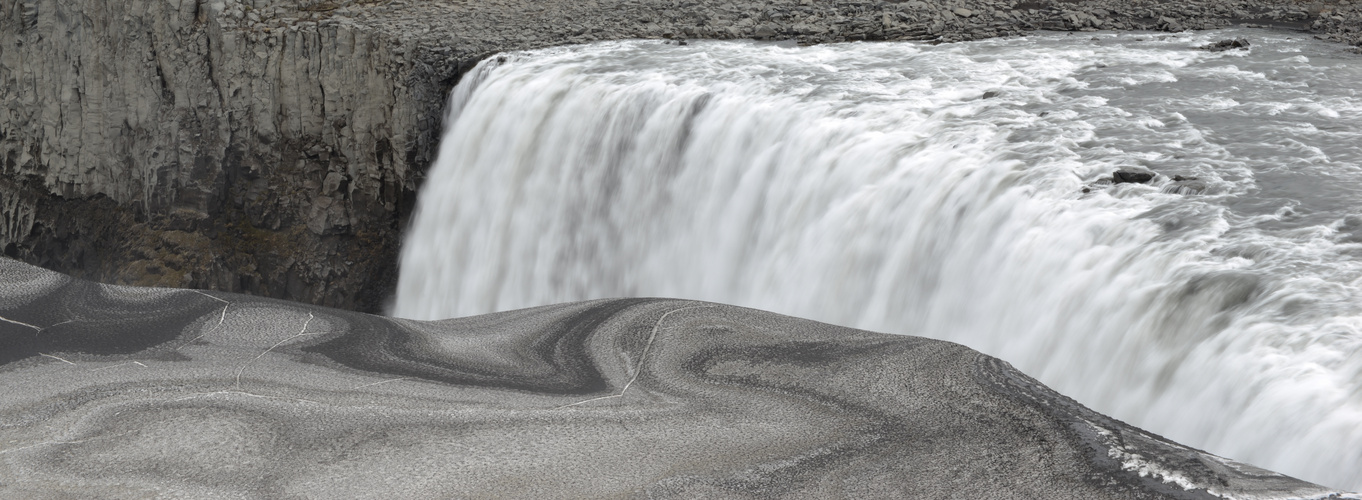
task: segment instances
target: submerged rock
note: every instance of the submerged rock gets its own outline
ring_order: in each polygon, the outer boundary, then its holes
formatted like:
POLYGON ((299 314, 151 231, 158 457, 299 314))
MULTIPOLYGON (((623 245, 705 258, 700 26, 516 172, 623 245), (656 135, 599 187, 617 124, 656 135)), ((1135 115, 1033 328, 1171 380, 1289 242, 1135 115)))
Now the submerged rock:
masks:
POLYGON ((1204 182, 1193 176, 1185 176, 1177 175, 1172 178, 1172 182, 1163 188, 1165 192, 1188 195, 1205 193, 1209 186, 1204 182))
POLYGON ((1119 170, 1112 173, 1112 184, 1133 183, 1149 183, 1155 176, 1154 172, 1135 170, 1119 170))
POLYGON ((752 498, 1322 498, 1339 492, 1191 449, 1090 410, 998 360, 954 343, 850 329, 727 305, 668 299, 614 299, 564 304, 435 322, 409 321, 227 293, 99 285, 0 257, 0 413, 1 497, 243 497, 526 498, 553 497, 752 498))
POLYGON ((1202 49, 1217 52, 1238 49, 1248 49, 1250 46, 1250 42, 1246 39, 1241 37, 1239 38, 1222 40, 1217 42, 1200 47, 1202 49))

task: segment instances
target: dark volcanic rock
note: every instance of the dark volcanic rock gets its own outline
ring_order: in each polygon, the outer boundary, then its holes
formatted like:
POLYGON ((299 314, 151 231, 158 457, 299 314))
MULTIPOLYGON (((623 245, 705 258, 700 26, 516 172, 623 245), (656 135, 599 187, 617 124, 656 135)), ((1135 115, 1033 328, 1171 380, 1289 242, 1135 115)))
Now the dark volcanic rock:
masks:
POLYGON ((1250 47, 1250 43, 1247 39, 1240 37, 1242 38, 1229 39, 1223 40, 1200 47, 1202 49, 1217 52, 1238 49, 1246 49, 1250 47))
POLYGON ((616 498, 1046 498, 1119 499, 1188 498, 1322 498, 1338 492, 1191 449, 1087 409, 998 360, 950 342, 866 332, 720 304, 664 299, 621 299, 565 304, 436 322, 408 321, 227 293, 96 285, 0 257, 0 345, 27 345, 0 360, 0 498, 616 498))
POLYGON ((1112 173, 1112 184, 1131 183, 1148 183, 1154 178, 1155 174, 1147 171, 1131 170, 1119 170, 1112 173))

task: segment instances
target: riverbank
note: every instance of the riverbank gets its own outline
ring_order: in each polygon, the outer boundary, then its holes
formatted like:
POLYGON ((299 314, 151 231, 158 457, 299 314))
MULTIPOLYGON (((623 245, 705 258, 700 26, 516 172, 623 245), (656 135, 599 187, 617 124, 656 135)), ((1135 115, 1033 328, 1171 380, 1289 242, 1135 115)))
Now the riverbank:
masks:
POLYGON ((1087 499, 1358 498, 1352 495, 1191 449, 1088 409, 998 360, 951 342, 856 330, 727 305, 668 299, 596 300, 435 322, 401 320, 225 293, 105 286, 0 259, 0 370, 4 370, 0 430, 0 496, 7 498, 586 498, 609 497, 690 498, 1082 498, 1087 499))

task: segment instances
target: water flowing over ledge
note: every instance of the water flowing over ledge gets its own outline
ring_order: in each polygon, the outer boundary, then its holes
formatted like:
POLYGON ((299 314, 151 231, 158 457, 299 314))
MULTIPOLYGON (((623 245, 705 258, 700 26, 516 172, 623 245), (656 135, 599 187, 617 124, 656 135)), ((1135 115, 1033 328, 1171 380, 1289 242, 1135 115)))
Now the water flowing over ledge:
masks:
POLYGON ((106 0, 99 2, 18 0, 0 3, 0 119, 0 254, 98 282, 233 291, 369 312, 382 311, 395 285, 400 234, 437 146, 445 98, 458 77, 488 54, 602 40, 645 38, 759 39, 822 43, 852 40, 935 40, 943 42, 1017 35, 1034 29, 1183 31, 1246 24, 1297 28, 1350 45, 1362 44, 1362 4, 1301 3, 1272 0, 1181 0, 1176 2, 1109 0, 770 0, 749 3, 724 0, 478 0, 106 0))
POLYGON ((1212 53, 1194 48, 1243 31, 1164 36, 1144 34, 1048 35, 947 45, 855 44, 799 48, 755 43, 614 42, 512 54, 485 62, 454 91, 446 134, 405 243, 395 315, 427 320, 567 301, 628 296, 669 296, 737 304, 854 327, 953 340, 1002 358, 1086 405, 1196 447, 1326 484, 1362 488, 1362 302, 1357 285, 1362 172, 1362 101, 1351 88, 1362 68, 1333 45, 1256 32, 1253 49, 1212 53), (1111 184, 1113 170, 1157 173, 1151 184, 1111 184))

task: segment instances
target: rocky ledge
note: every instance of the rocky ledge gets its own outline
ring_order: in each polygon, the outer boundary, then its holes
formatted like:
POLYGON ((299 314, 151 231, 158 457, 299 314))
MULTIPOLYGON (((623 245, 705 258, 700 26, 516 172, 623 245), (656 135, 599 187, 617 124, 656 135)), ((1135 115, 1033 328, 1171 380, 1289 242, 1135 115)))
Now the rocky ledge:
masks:
POLYGON ((1324 2, 1189 0, 917 0, 898 2, 863 0, 778 0, 755 2, 704 0, 392 0, 17 0, 0 3, 0 248, 6 256, 106 282, 236 291, 365 311, 378 311, 393 285, 400 232, 437 143, 445 95, 465 70, 487 55, 502 51, 617 38, 752 38, 816 43, 855 40, 923 40, 943 42, 1019 34, 1029 30, 1185 30, 1247 24, 1306 30, 1349 44, 1362 42, 1362 8, 1345 0, 1324 2))
POLYGON ((436 322, 417 322, 222 292, 113 286, 83 281, 0 257, 0 494, 4 498, 791 498, 1360 498, 1191 449, 1089 410, 997 360, 959 345, 916 337, 876 334, 727 305, 667 299, 618 299, 565 304, 436 322))

